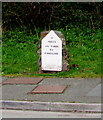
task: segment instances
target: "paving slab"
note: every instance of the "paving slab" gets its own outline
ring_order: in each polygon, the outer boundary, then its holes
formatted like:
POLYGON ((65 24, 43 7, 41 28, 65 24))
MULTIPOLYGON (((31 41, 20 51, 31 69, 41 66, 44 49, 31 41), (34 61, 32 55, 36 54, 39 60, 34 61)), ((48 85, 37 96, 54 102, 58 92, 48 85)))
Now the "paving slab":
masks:
POLYGON ((2 82, 3 85, 8 84, 37 84, 42 81, 42 78, 32 78, 26 77, 28 78, 24 77, 20 77, 22 78, 10 78, 2 82))
POLYGON ((31 91, 31 93, 36 93, 39 94, 37 93, 41 94, 43 93, 52 94, 63 93, 67 86, 59 85, 40 85, 38 86, 31 91))
POLYGON ((97 86, 90 91, 87 95, 88 96, 96 96, 101 97, 101 84, 98 84, 97 86))
POLYGON ((33 88, 37 86, 35 85, 4 85, 2 88, 2 99, 5 100, 27 100, 27 93, 33 89, 33 88))

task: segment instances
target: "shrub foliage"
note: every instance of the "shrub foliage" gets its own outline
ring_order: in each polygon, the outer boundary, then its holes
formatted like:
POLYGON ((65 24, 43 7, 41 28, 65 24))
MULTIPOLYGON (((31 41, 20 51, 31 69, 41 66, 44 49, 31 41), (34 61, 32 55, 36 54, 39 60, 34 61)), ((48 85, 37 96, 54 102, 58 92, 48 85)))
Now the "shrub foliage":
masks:
POLYGON ((63 28, 65 29, 68 25, 83 26, 95 28, 101 28, 103 23, 102 22, 102 17, 103 19, 102 12, 103 4, 96 2, 86 2, 88 3, 82 2, 73 3, 71 2, 49 2, 26 2, 5 2, 7 3, 2 3, 3 15, 3 28, 7 29, 5 30, 16 28, 14 27, 26 28, 30 28, 32 32, 33 31, 37 28, 46 29, 52 29, 63 28))

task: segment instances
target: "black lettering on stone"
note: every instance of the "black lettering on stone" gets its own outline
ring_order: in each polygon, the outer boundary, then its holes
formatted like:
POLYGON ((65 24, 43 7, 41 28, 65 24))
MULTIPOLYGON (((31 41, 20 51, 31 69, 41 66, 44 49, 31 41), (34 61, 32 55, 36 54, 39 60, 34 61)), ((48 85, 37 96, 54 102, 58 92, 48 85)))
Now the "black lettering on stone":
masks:
POLYGON ((56 43, 56 41, 47 41, 50 43, 56 43))
POLYGON ((53 51, 53 49, 50 49, 50 51, 53 51))
POLYGON ((58 55, 58 53, 53 53, 56 55, 58 55))
POLYGON ((57 48, 59 46, 55 45, 50 46, 53 47, 57 48))
POLYGON ((54 55, 58 55, 58 53, 54 53, 46 52, 44 54, 54 55))
POLYGON ((49 47, 47 44, 45 47, 49 47))

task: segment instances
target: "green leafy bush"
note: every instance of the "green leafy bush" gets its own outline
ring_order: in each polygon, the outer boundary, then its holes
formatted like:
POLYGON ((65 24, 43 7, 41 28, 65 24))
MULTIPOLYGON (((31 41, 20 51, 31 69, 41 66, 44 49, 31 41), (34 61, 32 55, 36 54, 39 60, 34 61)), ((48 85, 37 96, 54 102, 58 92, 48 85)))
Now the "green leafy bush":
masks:
POLYGON ((28 28, 33 32, 35 31, 33 30, 39 28, 43 30, 46 29, 50 29, 67 28, 68 25, 72 25, 76 27, 81 27, 83 26, 95 29, 101 28, 103 24, 102 25, 102 21, 103 15, 102 14, 103 4, 98 2, 26 2, 4 2, 3 4, 2 2, 3 15, 2 13, 3 24, 3 28, 5 28, 7 30, 14 29, 18 27, 23 29, 28 28))

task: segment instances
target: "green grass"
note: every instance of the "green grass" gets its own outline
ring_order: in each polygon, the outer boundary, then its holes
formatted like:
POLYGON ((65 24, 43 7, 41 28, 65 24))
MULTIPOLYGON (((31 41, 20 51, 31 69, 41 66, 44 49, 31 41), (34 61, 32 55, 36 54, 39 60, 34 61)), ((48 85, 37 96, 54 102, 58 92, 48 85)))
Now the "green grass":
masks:
POLYGON ((5 76, 15 77, 16 76, 32 76, 55 77, 101 77, 101 65, 102 63, 101 58, 102 48, 101 43, 102 37, 103 35, 102 30, 98 29, 96 30, 92 30, 88 28, 78 28, 72 27, 70 28, 66 29, 68 30, 58 29, 64 34, 66 38, 67 46, 70 56, 70 65, 77 64, 79 65, 79 68, 75 68, 71 67, 70 71, 54 73, 52 74, 39 74, 38 71, 39 70, 38 63, 38 57, 39 57, 37 53, 39 40, 40 39, 39 35, 41 31, 39 30, 37 30, 35 34, 31 34, 26 31, 20 31, 19 29, 13 30, 15 31, 10 31, 4 34, 3 33, 3 37, 2 56, 2 75, 5 76))

